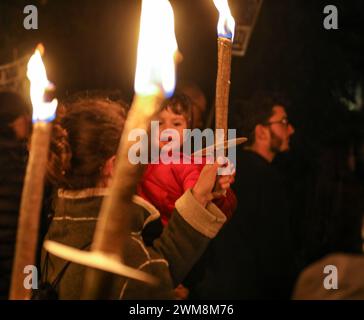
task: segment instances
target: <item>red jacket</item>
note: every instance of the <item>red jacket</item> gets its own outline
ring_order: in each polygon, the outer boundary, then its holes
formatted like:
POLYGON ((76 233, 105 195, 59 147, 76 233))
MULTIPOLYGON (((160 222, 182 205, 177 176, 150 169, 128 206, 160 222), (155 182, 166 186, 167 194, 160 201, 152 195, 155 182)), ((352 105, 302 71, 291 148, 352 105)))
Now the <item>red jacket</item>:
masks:
MULTIPOLYGON (((182 158, 188 159, 186 155, 181 156, 180 164, 165 164, 161 163, 157 164, 148 164, 137 190, 138 195, 153 204, 160 212, 163 225, 167 224, 175 205, 176 200, 188 189, 193 188, 196 182, 205 163, 199 164, 187 164, 183 163, 182 158)), ((233 212, 236 208, 237 201, 235 195, 231 189, 229 189, 224 197, 214 200, 214 203, 224 212, 228 219, 232 216, 233 212)))

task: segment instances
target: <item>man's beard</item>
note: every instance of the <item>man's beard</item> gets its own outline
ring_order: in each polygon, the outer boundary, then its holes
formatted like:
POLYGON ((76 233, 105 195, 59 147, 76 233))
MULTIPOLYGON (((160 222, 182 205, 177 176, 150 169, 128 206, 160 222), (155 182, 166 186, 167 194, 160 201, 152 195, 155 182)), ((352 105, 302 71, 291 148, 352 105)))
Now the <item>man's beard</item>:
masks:
POLYGON ((283 139, 278 136, 271 130, 270 131, 271 139, 270 150, 272 153, 277 154, 281 152, 282 152, 283 139))

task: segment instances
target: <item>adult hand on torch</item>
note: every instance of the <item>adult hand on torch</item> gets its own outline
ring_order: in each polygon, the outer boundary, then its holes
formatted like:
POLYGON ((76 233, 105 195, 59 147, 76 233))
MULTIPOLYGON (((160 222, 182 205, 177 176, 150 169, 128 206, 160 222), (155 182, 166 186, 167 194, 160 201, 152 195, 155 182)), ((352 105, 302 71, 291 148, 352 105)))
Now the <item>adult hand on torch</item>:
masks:
POLYGON ((227 191, 230 187, 230 186, 235 180, 235 176, 236 172, 234 164, 226 157, 221 157, 216 160, 220 164, 218 172, 219 176, 218 177, 215 185, 214 192, 215 199, 221 198, 222 197, 226 197, 227 193, 227 191))
POLYGON ((27 75, 30 82, 30 94, 33 110, 33 130, 31 138, 30 151, 23 188, 18 225, 16 247, 11 282, 10 299, 29 299, 31 296, 31 289, 25 281, 25 268, 35 266, 41 207, 43 195, 44 180, 51 132, 51 121, 54 119, 58 101, 54 99, 50 102, 46 102, 44 98, 45 91, 53 88, 47 78, 46 71, 41 56, 44 51, 43 45, 39 45, 30 59, 28 63, 28 68, 27 75))
POLYGON ((226 161, 221 161, 219 158, 215 163, 211 164, 206 164, 200 174, 199 178, 196 183, 192 190, 192 193, 198 202, 204 207, 211 201, 222 196, 234 181, 234 177, 235 171, 234 166, 226 161), (226 174, 221 176, 217 176, 219 168, 223 168, 226 170, 226 174))

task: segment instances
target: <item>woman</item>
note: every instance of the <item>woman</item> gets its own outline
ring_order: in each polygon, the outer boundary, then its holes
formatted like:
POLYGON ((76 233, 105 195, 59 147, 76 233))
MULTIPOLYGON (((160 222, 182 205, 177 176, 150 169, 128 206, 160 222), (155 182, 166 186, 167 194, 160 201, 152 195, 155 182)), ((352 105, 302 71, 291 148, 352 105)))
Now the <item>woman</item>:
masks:
MULTIPOLYGON (((57 117, 51 146, 49 166, 49 177, 58 190, 55 202, 55 214, 46 238, 80 249, 88 249, 92 240, 102 200, 108 193, 108 187, 112 178, 116 153, 125 118, 124 108, 117 103, 98 99, 83 99, 66 105, 57 117)), ((212 190, 216 180, 217 165, 208 165, 203 171, 193 190, 187 190, 176 203, 176 210, 168 225, 157 239, 147 241, 151 234, 146 234, 149 226, 160 223, 159 212, 149 203, 139 197, 135 197, 134 201, 139 209, 139 214, 133 217, 131 234, 127 238, 123 256, 125 264, 156 276, 159 280, 159 284, 155 286, 121 277, 113 284, 114 292, 111 298, 134 299, 169 299, 174 297, 173 288, 180 283, 205 249, 210 239, 214 237, 226 220, 225 216, 211 201, 213 197, 212 190)), ((43 260, 44 266, 42 270, 44 278, 55 285, 60 299, 79 299, 82 291, 85 267, 71 263, 65 270, 66 262, 50 254, 44 254, 43 260)), ((230 176, 219 181, 224 188, 228 188, 230 184, 230 176)))

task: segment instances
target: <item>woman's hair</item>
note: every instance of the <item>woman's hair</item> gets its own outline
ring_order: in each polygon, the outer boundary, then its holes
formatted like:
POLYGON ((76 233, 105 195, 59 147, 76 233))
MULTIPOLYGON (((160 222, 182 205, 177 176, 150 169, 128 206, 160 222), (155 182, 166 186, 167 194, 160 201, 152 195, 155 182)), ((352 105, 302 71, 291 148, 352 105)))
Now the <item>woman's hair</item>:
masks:
POLYGON ((127 105, 123 103, 113 102, 107 99, 97 98, 83 98, 58 106, 57 116, 53 128, 48 165, 48 180, 58 188, 71 189, 82 189, 95 187, 99 181, 101 177, 102 170, 107 160, 114 155, 116 155, 126 116, 127 105))
POLYGON ((186 95, 182 93, 177 92, 171 97, 163 101, 161 110, 165 110, 169 109, 170 110, 174 113, 180 115, 182 115, 186 120, 188 129, 189 128, 191 128, 193 122, 192 115, 192 103, 189 97, 186 95))

